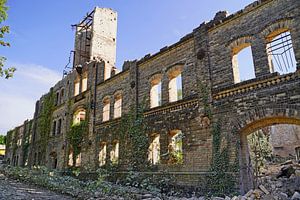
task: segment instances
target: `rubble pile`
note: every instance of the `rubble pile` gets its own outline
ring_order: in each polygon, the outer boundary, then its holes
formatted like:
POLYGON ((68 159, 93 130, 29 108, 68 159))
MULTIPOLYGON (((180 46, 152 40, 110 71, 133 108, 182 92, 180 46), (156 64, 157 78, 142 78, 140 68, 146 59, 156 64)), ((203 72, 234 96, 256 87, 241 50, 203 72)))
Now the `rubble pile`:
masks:
POLYGON ((300 200, 300 164, 290 160, 280 165, 276 165, 271 167, 270 171, 267 171, 265 176, 261 177, 259 181, 259 185, 257 189, 251 190, 247 192, 244 196, 240 196, 231 198, 231 200, 253 200, 257 199, 268 200, 300 200))

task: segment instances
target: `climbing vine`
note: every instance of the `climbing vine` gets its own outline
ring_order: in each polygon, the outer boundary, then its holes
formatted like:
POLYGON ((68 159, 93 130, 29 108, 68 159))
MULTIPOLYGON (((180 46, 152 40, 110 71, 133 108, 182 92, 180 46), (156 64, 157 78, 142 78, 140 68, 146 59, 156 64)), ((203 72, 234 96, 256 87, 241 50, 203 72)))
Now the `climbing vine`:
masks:
POLYGON ((122 140, 125 144, 127 148, 125 155, 130 162, 128 163, 131 169, 136 170, 144 170, 148 163, 147 158, 148 149, 149 143, 149 139, 146 133, 146 128, 143 115, 144 107, 145 103, 140 104, 137 109, 131 108, 129 113, 125 114, 122 118, 117 130, 122 140))
POLYGON ((209 93, 207 88, 201 83, 199 83, 199 89, 200 99, 203 105, 203 110, 204 116, 208 116, 209 120, 213 121, 211 130, 212 138, 212 159, 210 169, 210 173, 207 180, 207 192, 211 193, 215 195, 220 195, 234 192, 235 186, 235 182, 236 182, 235 178, 231 173, 235 171, 237 162, 231 163, 230 161, 231 149, 230 142, 232 142, 229 137, 225 137, 221 134, 222 132, 222 126, 223 122, 221 119, 213 120, 212 112, 209 100, 209 93))
POLYGON ((86 120, 85 121, 81 121, 80 123, 73 124, 70 129, 67 135, 67 137, 73 151, 72 157, 73 165, 75 165, 77 157, 80 153, 81 152, 82 144, 84 137, 87 132, 88 128, 88 124, 86 120))
POLYGON ((52 114, 54 110, 54 93, 52 88, 49 93, 45 95, 43 100, 42 101, 42 106, 38 120, 37 126, 41 141, 43 146, 46 147, 48 137, 51 131, 51 126, 52 114))

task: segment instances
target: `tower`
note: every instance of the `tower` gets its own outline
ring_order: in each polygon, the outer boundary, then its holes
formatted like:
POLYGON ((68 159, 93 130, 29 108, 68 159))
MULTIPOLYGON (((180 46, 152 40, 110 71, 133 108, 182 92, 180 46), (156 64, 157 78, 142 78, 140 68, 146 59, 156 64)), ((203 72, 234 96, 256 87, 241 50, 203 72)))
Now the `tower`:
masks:
POLYGON ((75 42, 75 46, 74 67, 81 65, 83 65, 90 60, 101 59, 105 61, 104 78, 105 79, 109 78, 116 61, 116 45, 117 23, 117 13, 111 9, 107 8, 102 8, 96 7, 93 11, 86 16, 80 23, 72 26, 76 28, 75 42))

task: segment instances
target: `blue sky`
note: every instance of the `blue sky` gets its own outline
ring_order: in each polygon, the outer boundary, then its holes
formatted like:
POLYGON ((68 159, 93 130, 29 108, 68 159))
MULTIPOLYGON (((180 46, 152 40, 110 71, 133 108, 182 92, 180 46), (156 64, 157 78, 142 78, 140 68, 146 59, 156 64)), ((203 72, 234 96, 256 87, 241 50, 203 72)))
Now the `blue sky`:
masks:
POLYGON ((254 0, 228 0, 224 1, 216 0, 205 1, 195 0, 100 0, 28 0, 24 1, 8 0, 9 12, 8 20, 4 24, 11 26, 11 33, 5 37, 11 44, 10 48, 0 48, 0 55, 7 57, 7 64, 15 66, 18 70, 13 79, 7 80, 0 79, 0 110, 2 114, 0 122, 0 133, 4 133, 8 130, 21 123, 27 118, 32 118, 33 114, 35 101, 61 78, 63 68, 67 64, 70 51, 73 49, 74 33, 71 28, 71 24, 77 23, 90 11, 96 6, 103 7, 110 7, 118 12, 117 58, 117 67, 120 68, 125 60, 131 60, 140 58, 149 53, 154 53, 164 46, 172 44, 191 31, 204 21, 208 21, 212 19, 217 11, 226 10, 230 13, 236 12, 254 0))

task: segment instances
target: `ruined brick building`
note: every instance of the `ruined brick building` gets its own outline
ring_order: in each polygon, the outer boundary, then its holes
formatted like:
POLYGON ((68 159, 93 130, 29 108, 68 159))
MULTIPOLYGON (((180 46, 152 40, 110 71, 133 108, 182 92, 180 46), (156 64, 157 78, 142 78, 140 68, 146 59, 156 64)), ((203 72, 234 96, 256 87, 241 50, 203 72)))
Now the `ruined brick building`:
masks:
POLYGON ((136 108, 146 98, 145 122, 148 128, 147 133, 150 139, 148 159, 156 167, 157 173, 162 169, 166 169, 178 177, 178 183, 201 185, 201 178, 210 168, 213 152, 213 140, 212 131, 213 125, 217 120, 222 119, 222 134, 230 137, 229 143, 238 145, 236 154, 232 153, 232 161, 237 156, 240 168, 239 179, 241 189, 248 189, 251 185, 252 176, 249 164, 249 155, 246 136, 256 130, 274 124, 300 124, 300 0, 258 0, 234 14, 228 15, 226 11, 218 12, 211 21, 203 23, 174 44, 162 48, 153 55, 149 54, 138 60, 124 62, 121 73, 115 68, 116 48, 117 13, 110 9, 96 7, 88 16, 75 26, 76 30, 73 69, 46 94, 37 101, 33 120, 26 120, 22 125, 9 132, 8 137, 6 159, 10 164, 22 166, 45 165, 50 168, 65 169, 70 165, 95 169, 114 162, 122 166, 122 156, 127 146, 121 142, 117 133, 107 131, 111 127, 119 126, 120 118, 132 108, 136 108), (72 124, 85 120, 89 123, 85 141, 81 146, 81 151, 74 164, 70 158, 72 151, 67 139, 67 134, 72 124), (239 53, 246 48, 251 48, 253 64, 252 68, 253 76, 247 81, 238 74, 242 67, 251 67, 250 63, 246 66, 239 65, 239 53), (176 162, 169 163, 171 151, 179 153, 181 158, 176 162), (201 87, 206 89, 207 97, 200 92, 201 87), (206 112, 208 106, 212 113, 206 112), (284 73, 285 69, 289 69, 289 73, 284 73))

